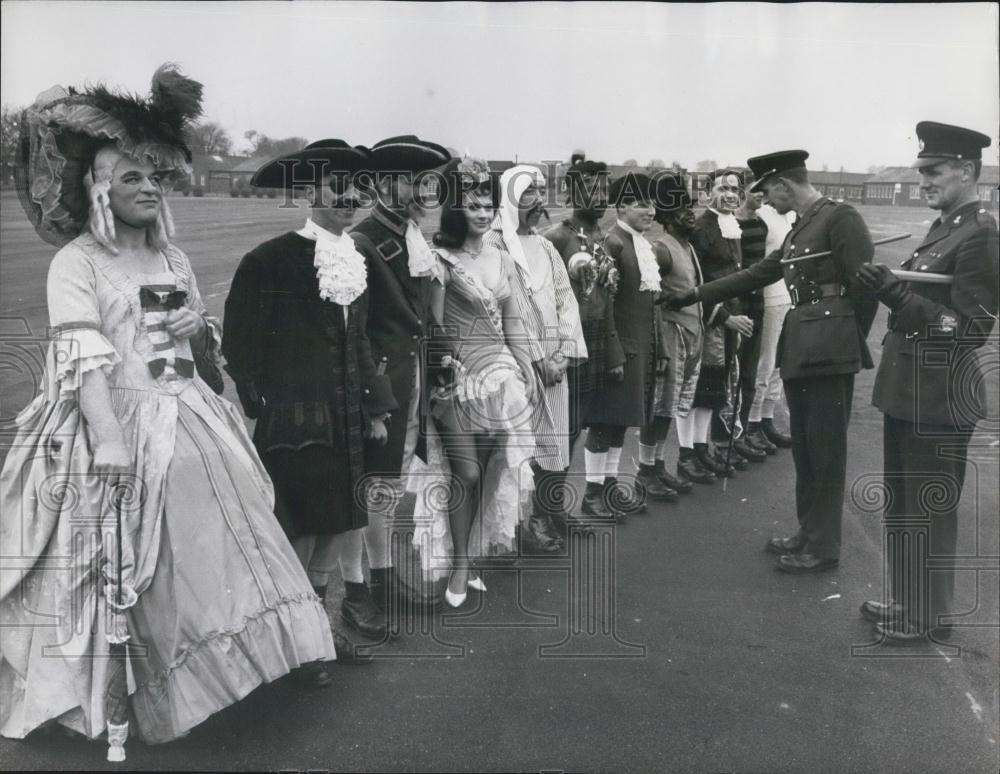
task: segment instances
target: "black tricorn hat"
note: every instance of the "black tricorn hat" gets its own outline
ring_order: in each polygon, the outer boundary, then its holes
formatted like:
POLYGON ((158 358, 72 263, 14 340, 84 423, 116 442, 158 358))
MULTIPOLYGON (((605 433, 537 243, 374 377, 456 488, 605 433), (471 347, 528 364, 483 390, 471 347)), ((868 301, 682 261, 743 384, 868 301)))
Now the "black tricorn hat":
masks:
POLYGON ((983 148, 988 147, 991 143, 990 137, 977 131, 956 126, 930 121, 922 121, 915 126, 920 148, 917 159, 911 168, 918 168, 935 165, 946 160, 981 160, 983 148))
POLYGON ((620 205, 638 201, 645 202, 653 201, 655 197, 654 182, 648 175, 640 172, 628 172, 613 181, 610 186, 609 195, 610 202, 616 207, 620 205))
POLYGON ((371 150, 372 169, 378 173, 397 172, 416 174, 440 167, 452 159, 451 153, 443 146, 421 140, 414 135, 403 135, 382 140, 374 145, 371 150))
POLYGON ((747 164, 755 179, 749 190, 756 191, 770 176, 793 170, 805 169, 805 161, 809 155, 806 150, 785 150, 747 159, 747 164))
POLYGON ((251 179, 251 186, 267 188, 290 189, 297 186, 316 185, 326 176, 347 178, 371 168, 369 149, 363 146, 351 146, 341 139, 325 139, 311 143, 301 150, 270 161, 258 170, 251 179))
POLYGON ((691 206, 692 200, 683 177, 675 174, 661 174, 656 177, 654 192, 654 207, 658 214, 665 214, 672 213, 691 206))

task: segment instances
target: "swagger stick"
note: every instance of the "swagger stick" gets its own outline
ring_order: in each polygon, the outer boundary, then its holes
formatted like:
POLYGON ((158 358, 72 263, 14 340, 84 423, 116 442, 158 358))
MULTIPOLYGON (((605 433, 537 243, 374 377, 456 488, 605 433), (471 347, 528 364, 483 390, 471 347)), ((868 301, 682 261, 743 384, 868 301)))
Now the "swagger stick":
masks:
MULTIPOLYGON (((736 424, 738 420, 742 402, 742 391, 739 384, 739 379, 736 380, 734 406, 730 426, 730 435, 727 446, 727 451, 725 465, 725 475, 723 479, 723 492, 725 493, 730 475, 729 471, 735 438, 736 424)), ((728 383, 731 379, 732 362, 737 361, 736 356, 740 342, 740 334, 736 333, 734 345, 733 349, 728 359, 729 361, 726 368, 726 379, 728 383)))
POLYGON ((128 733, 127 641, 128 635, 123 622, 119 619, 128 605, 123 592, 122 510, 125 493, 120 479, 112 488, 112 505, 115 511, 116 567, 115 599, 113 604, 109 603, 111 614, 109 618, 110 630, 108 634, 110 663, 106 686, 105 707, 109 748, 107 755, 108 762, 125 762, 124 744, 128 733))
MULTIPOLYGON (((832 255, 833 250, 803 254, 798 256, 788 257, 779 260, 782 265, 793 263, 809 259, 813 259, 832 255)), ((912 237, 910 233, 896 235, 873 241, 873 246, 879 246, 903 240, 912 237)))

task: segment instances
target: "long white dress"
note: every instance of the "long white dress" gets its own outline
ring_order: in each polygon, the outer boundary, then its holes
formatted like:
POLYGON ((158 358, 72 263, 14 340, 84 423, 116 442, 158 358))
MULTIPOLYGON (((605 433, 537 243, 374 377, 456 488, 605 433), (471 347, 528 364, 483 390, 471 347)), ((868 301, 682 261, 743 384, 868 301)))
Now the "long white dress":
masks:
MULTIPOLYGON (((235 407, 216 395, 193 370, 189 343, 172 341, 162 328, 162 309, 154 301, 178 290, 186 307, 205 313, 187 257, 175 247, 164 251, 164 273, 136 277, 125 274, 95 239, 85 233, 57 253, 48 272, 48 297, 52 332, 42 393, 16 418, 20 430, 0 476, 0 540, 3 556, 0 575, 0 733, 18 738, 53 719, 92 738, 104 731, 109 627, 125 627, 129 636, 129 707, 141 737, 152 744, 174 739, 216 712, 303 663, 336 658, 328 619, 273 514, 273 489, 235 407), (99 367, 107 374, 112 406, 135 464, 122 481, 133 493, 122 509, 122 584, 138 598, 117 620, 106 608, 105 581, 118 582, 113 509, 104 480, 92 473, 92 440, 77 401, 83 374, 99 367)), ((218 325, 212 322, 209 356, 218 357, 218 325)))

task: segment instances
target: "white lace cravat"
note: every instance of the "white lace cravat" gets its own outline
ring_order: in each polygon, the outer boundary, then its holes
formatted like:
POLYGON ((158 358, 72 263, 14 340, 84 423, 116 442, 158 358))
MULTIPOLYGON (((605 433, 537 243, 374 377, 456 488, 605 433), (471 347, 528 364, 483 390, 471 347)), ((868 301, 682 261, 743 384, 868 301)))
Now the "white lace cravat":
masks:
POLYGON ((640 272, 640 291, 660 292, 661 288, 660 272, 651 243, 639 232, 633 229, 619 219, 617 225, 632 236, 633 244, 637 259, 640 272))
POLYGON ((367 285, 367 271, 364 258, 357 250, 353 239, 347 234, 336 235, 319 226, 310 218, 298 233, 306 238, 315 241, 314 264, 317 268, 321 298, 346 307, 365 292, 367 285))
POLYGON ((742 234, 742 230, 734 213, 722 213, 717 210, 710 208, 717 216, 721 234, 726 239, 740 239, 742 234))
POLYGON ((411 277, 433 276, 436 265, 431 249, 424 238, 418 226, 413 220, 409 220, 406 227, 405 240, 408 253, 408 267, 411 277))

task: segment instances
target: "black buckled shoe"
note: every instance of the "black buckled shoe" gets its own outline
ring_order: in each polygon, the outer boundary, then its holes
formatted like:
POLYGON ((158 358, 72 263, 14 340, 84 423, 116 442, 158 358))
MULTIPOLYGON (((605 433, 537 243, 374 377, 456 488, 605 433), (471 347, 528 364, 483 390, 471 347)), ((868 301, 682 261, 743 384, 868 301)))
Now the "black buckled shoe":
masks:
POLYGON ((816 573, 833 569, 839 565, 839 559, 820 557, 809 553, 802 552, 786 554, 780 557, 776 567, 783 572, 794 574, 816 573))
POLYGON ((666 502, 675 501, 679 495, 677 491, 667 486, 658 476, 654 465, 646 465, 640 464, 636 477, 635 485, 637 492, 641 491, 644 495, 644 499, 649 499, 666 502))
POLYGON ((547 515, 531 515, 526 526, 522 525, 521 530, 521 549, 528 553, 550 554, 559 553, 563 547, 563 543, 547 515))
POLYGON ((782 556, 797 553, 802 551, 804 547, 804 542, 797 533, 796 535, 789 537, 776 537, 769 539, 765 547, 768 552, 782 556))
POLYGON ((738 471, 745 471, 749 468, 750 464, 749 460, 742 455, 734 443, 731 455, 729 451, 728 443, 715 445, 713 459, 721 466, 725 466, 728 456, 730 466, 738 471))
POLYGON ((694 453, 690 452, 686 457, 683 453, 679 459, 677 465, 677 472, 678 476, 684 478, 693 483, 708 485, 715 483, 717 478, 713 471, 705 467, 694 453))
POLYGON ((734 451, 752 463, 763 463, 766 459, 768 455, 764 450, 758 448, 750 443, 745 434, 734 440, 734 451))
POLYGON ((341 608, 341 613, 345 621, 363 636, 375 639, 385 639, 387 635, 387 622, 385 613, 377 606, 373 600, 368 586, 364 583, 345 582, 346 593, 341 608))
POLYGON ((320 661, 313 661, 299 666, 291 671, 291 676, 295 683, 304 688, 311 689, 321 689, 332 685, 333 681, 326 668, 326 662, 320 661))
POLYGON ((782 448, 790 448, 792 445, 792 437, 781 432, 775 426, 772 418, 765 418, 761 420, 761 428, 766 438, 777 447, 782 448))
POLYGON ((763 451, 769 455, 773 455, 777 453, 777 446, 767 439, 762 430, 759 422, 750 422, 744 436, 751 445, 763 451))
POLYGON ((672 475, 666 471, 664 460, 657 460, 654 467, 655 474, 660 481, 668 488, 673 490, 681 494, 688 494, 692 492, 694 487, 693 482, 672 475))
POLYGON ((890 624, 898 622, 903 617, 903 609, 901 605, 894 603, 885 604, 878 601, 870 600, 862 603, 860 610, 861 616, 868 621, 875 624, 890 624))
POLYGON ((617 514, 632 515, 646 513, 648 509, 645 502, 645 494, 635 485, 630 486, 621 482, 616 478, 606 477, 604 483, 604 498, 607 508, 617 514))

